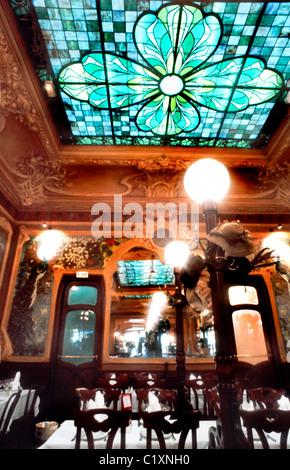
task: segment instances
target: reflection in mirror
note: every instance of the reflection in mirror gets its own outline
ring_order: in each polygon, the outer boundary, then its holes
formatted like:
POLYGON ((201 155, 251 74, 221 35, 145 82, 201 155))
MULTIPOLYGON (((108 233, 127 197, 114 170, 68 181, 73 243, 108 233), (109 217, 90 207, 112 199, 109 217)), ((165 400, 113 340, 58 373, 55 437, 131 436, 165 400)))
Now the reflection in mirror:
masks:
MULTIPOLYGON (((176 352, 175 321, 175 311, 172 300, 175 290, 173 269, 170 265, 162 263, 155 253, 141 248, 129 251, 118 263, 118 268, 113 277, 112 283, 109 350, 110 355, 116 357, 125 357, 144 358, 152 357, 175 358, 176 352)), ((213 357, 215 352, 215 344, 211 306, 211 295, 208 285, 209 279, 206 274, 201 276, 194 294, 188 299, 188 304, 184 310, 184 341, 186 356, 191 357, 213 357)))
POLYGON ((61 357, 67 362, 77 365, 87 362, 89 357, 92 358, 94 355, 94 344, 95 332, 96 316, 94 312, 90 310, 81 310, 77 309, 68 312, 66 316, 62 352, 61 357))
POLYGON ((233 312, 233 323, 237 352, 238 357, 247 362, 254 364, 267 360, 268 357, 267 350, 260 313, 255 310, 243 309, 241 310, 237 310, 233 312))

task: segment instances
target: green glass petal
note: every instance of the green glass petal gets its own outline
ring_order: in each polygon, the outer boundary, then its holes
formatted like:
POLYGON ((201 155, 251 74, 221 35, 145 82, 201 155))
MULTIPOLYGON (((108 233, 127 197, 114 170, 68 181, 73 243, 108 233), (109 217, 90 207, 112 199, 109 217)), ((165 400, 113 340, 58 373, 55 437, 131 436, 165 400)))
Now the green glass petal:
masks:
POLYGON ((204 68, 200 70, 186 79, 185 93, 189 98, 197 103, 218 111, 238 112, 252 105, 256 105, 272 99, 280 90, 283 84, 283 79, 279 73, 271 69, 267 69, 263 60, 255 57, 236 57, 238 58, 229 59, 204 68))
POLYGON ((81 62, 68 65, 60 73, 58 79, 61 89, 71 97, 83 101, 87 101, 93 106, 101 108, 114 108, 128 106, 135 104, 155 96, 158 90, 157 76, 149 70, 136 62, 108 53, 104 57, 102 53, 92 53, 84 56, 81 62), (110 104, 108 101, 108 92, 110 96, 110 104), (104 59, 105 57, 106 69, 104 66, 104 59))
POLYGON ((200 119, 199 115, 195 107, 194 107, 181 96, 171 97, 163 95, 160 95, 142 107, 138 113, 136 121, 139 128, 146 132, 152 131, 154 134, 161 135, 176 135, 182 132, 189 132, 195 129, 199 125, 200 119))
POLYGON ((198 7, 194 6, 169 5, 160 9, 156 15, 152 13, 145 14, 140 17, 135 26, 134 35, 136 46, 143 58, 162 75, 173 73, 180 74, 187 74, 200 65, 213 53, 220 39, 221 33, 221 27, 219 19, 214 15, 208 15, 204 17, 203 13, 198 7))

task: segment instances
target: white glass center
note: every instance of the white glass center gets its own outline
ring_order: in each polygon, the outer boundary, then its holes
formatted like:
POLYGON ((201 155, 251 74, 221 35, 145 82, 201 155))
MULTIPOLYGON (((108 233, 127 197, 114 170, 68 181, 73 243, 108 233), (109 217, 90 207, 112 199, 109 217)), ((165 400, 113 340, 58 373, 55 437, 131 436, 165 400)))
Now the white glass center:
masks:
POLYGON ((160 88, 163 93, 167 95, 172 96, 176 95, 182 91, 184 87, 184 85, 182 79, 177 75, 167 75, 167 76, 163 78, 160 82, 160 88))

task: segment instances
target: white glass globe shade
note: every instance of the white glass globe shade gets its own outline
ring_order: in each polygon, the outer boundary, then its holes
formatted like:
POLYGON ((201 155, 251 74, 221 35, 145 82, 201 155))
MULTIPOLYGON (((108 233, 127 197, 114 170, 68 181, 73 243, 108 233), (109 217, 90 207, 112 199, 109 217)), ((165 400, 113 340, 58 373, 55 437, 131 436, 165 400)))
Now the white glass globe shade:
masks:
POLYGON ((43 232, 37 237, 40 243, 37 253, 38 258, 42 260, 47 261, 55 256, 61 245, 63 241, 64 234, 60 231, 56 230, 48 230, 43 232))
POLYGON ((273 233, 263 240, 263 248, 268 248, 272 251, 273 249, 274 251, 272 256, 275 258, 277 257, 283 262, 290 265, 290 249, 289 245, 287 245, 283 239, 285 237, 287 240, 288 236, 289 235, 279 232, 280 233, 276 232, 277 233, 273 233))
POLYGON ((189 246, 184 242, 180 241, 173 241, 167 245, 164 252, 166 262, 172 266, 173 267, 179 268, 183 267, 189 256, 190 252, 189 246))
POLYGON ((185 175, 184 184, 185 189, 189 197, 195 202, 200 203, 211 200, 218 201, 222 199, 228 191, 230 183, 229 173, 223 164, 213 159, 205 158, 193 163, 188 169, 185 175))
POLYGON ((164 306, 167 300, 167 297, 165 293, 161 292, 157 292, 153 294, 152 301, 155 305, 162 307, 164 306))

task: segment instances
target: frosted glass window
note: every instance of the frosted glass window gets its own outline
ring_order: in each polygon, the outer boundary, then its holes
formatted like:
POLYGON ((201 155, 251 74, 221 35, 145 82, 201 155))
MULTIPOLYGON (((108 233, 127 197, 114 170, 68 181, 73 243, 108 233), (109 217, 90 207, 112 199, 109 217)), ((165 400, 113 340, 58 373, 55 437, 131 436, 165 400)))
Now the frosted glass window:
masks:
POLYGON ((233 286, 229 288, 229 297, 230 303, 231 305, 248 304, 257 305, 258 303, 257 291, 254 287, 250 286, 238 285, 240 286, 233 286))
POLYGON ((260 312, 254 310, 244 309, 233 312, 233 320, 234 334, 236 343, 237 355, 240 360, 254 364, 267 360, 267 351, 260 312))
POLYGON ((95 313, 90 310, 72 310, 67 313, 65 323, 65 328, 62 352, 62 360, 78 365, 85 362, 89 362, 93 360, 94 353, 95 333, 96 317, 95 313))
POLYGON ((92 305, 92 306, 97 304, 97 296, 98 292, 96 288, 91 286, 79 286, 75 285, 77 286, 73 286, 69 289, 68 300, 68 305, 72 305, 83 304, 92 305))

